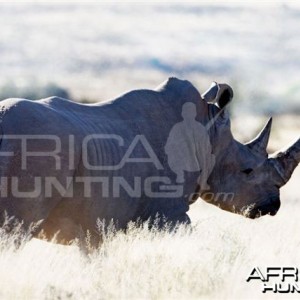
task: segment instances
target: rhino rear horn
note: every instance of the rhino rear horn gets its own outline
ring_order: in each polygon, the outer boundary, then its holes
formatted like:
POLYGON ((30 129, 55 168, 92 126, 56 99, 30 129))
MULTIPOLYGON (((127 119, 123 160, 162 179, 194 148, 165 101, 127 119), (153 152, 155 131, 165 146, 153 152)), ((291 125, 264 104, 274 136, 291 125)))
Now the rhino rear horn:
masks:
POLYGON ((264 127, 261 131, 256 138, 249 142, 245 144, 247 147, 258 154, 262 155, 262 156, 266 157, 268 156, 267 151, 267 147, 270 135, 272 124, 272 118, 270 118, 264 127))
POLYGON ((272 155, 271 159, 277 172, 280 176, 282 180, 280 186, 282 186, 287 183, 296 167, 300 162, 300 137, 299 139, 286 149, 281 150, 278 152, 272 155))
POLYGON ((206 102, 212 103, 216 103, 219 108, 222 109, 232 100, 233 96, 233 91, 231 87, 229 85, 225 84, 218 84, 217 82, 213 82, 208 90, 202 95, 206 102))

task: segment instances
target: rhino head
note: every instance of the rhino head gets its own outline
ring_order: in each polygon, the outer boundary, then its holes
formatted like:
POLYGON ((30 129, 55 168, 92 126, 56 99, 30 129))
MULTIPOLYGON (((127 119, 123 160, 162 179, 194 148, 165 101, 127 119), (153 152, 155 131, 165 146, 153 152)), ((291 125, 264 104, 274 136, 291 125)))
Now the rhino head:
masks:
POLYGON ((300 161, 300 139, 289 146, 269 156, 266 150, 270 134, 272 122, 271 117, 257 137, 248 143, 243 144, 235 140, 231 132, 230 125, 230 121, 225 107, 231 100, 233 96, 232 89, 228 85, 214 83, 208 91, 203 94, 203 98, 208 104, 208 112, 209 116, 208 129, 216 161, 214 168, 207 180, 208 186, 208 190, 200 190, 200 197, 206 201, 216 205, 225 210, 244 215, 250 218, 256 218, 265 215, 275 215, 280 207, 280 188, 287 183, 296 167, 300 161))

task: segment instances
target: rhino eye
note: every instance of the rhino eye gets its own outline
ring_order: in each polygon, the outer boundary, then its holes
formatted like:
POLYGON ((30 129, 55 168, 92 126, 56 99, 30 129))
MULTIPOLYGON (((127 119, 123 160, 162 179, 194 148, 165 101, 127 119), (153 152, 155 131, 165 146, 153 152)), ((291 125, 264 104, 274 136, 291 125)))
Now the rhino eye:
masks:
POLYGON ((248 175, 254 170, 252 168, 248 168, 244 170, 241 171, 244 173, 248 175))

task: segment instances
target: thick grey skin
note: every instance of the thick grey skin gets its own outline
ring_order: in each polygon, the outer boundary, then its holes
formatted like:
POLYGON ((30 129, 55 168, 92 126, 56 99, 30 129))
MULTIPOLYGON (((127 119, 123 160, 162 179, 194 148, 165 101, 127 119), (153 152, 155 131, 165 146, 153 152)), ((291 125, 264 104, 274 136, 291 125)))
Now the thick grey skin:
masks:
MULTIPOLYGON (((181 121, 181 107, 187 101, 195 103, 199 121, 206 122, 207 114, 199 93, 189 82, 171 79, 154 91, 148 90, 139 90, 130 92, 104 104, 84 105, 55 97, 37 101, 10 99, 1 102, 2 113, 1 122, 2 133, 7 135, 16 134, 47 134, 56 135, 61 138, 63 152, 59 154, 63 161, 61 170, 56 171, 53 157, 42 158, 28 157, 28 170, 20 171, 20 156, 1 158, 1 176, 20 176, 20 191, 31 190, 33 183, 31 177, 36 176, 54 176, 65 186, 67 176, 101 176, 106 177, 123 176, 131 185, 135 176, 143 179, 149 176, 167 176, 175 182, 176 176, 168 167, 166 156, 163 148, 173 125, 181 121), (141 163, 127 163, 121 170, 109 171, 88 170, 83 167, 80 147, 85 136, 99 133, 119 135, 124 139, 124 147, 120 147, 115 141, 95 140, 95 144, 89 143, 88 162, 93 165, 117 165, 125 153, 135 136, 141 134, 145 136, 163 166, 163 170, 158 170, 153 163, 144 163, 141 169, 141 163), (76 140, 75 162, 76 170, 68 170, 68 152, 67 139, 70 134, 74 135, 76 140)), ((101 198, 101 185, 96 185, 90 198, 84 198, 82 184, 74 184, 74 197, 61 197, 58 193, 51 198, 46 199, 42 196, 32 199, 19 199, 12 197, 0 201, 1 213, 5 210, 9 215, 23 221, 26 227, 33 222, 44 220, 42 226, 45 236, 51 238, 59 229, 58 242, 73 240, 81 232, 95 232, 97 219, 109 221, 113 219, 116 223, 118 228, 125 228, 129 221, 146 220, 151 217, 155 218, 156 214, 164 215, 167 221, 188 223, 189 219, 186 213, 189 207, 187 198, 196 191, 197 174, 191 174, 185 183, 183 197, 174 199, 149 199, 145 194, 135 198, 125 193, 119 197, 109 198, 101 198)), ((1 151, 20 152, 20 143, 12 140, 2 140, 1 151)), ((31 144, 30 151, 50 151, 54 149, 53 144, 37 142, 31 144)), ((149 157, 143 149, 141 157, 149 157)))
MULTIPOLYGON (((287 182, 299 161, 300 144, 299 140, 282 157, 282 163, 276 155, 269 160, 265 150, 267 132, 248 145, 243 145, 236 141, 231 134, 229 118, 224 108, 232 97, 232 93, 228 93, 229 87, 225 85, 216 94, 214 86, 202 97, 190 82, 171 78, 155 90, 139 90, 130 92, 108 102, 91 105, 83 105, 55 97, 37 101, 10 99, 1 102, 1 124, 2 134, 47 134, 56 135, 61 138, 63 151, 59 154, 63 162, 60 171, 55 170, 54 160, 50 157, 44 158, 29 157, 27 171, 20 170, 20 144, 15 141, 2 140, 1 151, 12 151, 17 154, 13 157, 0 157, 1 176, 20 176, 20 190, 31 190, 33 176, 54 176, 64 185, 67 177, 99 176, 111 178, 115 176, 124 177, 132 186, 134 177, 146 178, 150 176, 167 176, 175 184, 177 175, 169 169, 164 148, 170 131, 173 125, 182 121, 181 113, 182 105, 187 102, 192 102, 196 105, 197 113, 196 120, 208 128, 208 133, 216 161, 215 166, 207 181, 209 189, 204 190, 197 182, 200 172, 190 172, 185 174, 184 190, 182 198, 150 198, 143 193, 138 197, 132 197, 125 192, 118 197, 102 197, 101 185, 93 186, 91 198, 84 197, 82 185, 74 182, 74 197, 63 197, 57 193, 47 199, 42 196, 31 199, 17 199, 13 197, 0 200, 0 212, 6 211, 10 215, 24 222, 25 227, 34 222, 44 220, 40 228, 48 239, 52 238, 56 232, 60 231, 57 237, 59 243, 66 243, 88 231, 92 232, 93 244, 98 242, 99 237, 96 231, 96 219, 109 221, 113 219, 118 229, 125 229, 129 221, 154 219, 158 213, 161 217, 158 225, 162 226, 167 222, 190 223, 187 213, 192 196, 194 200, 200 195, 203 199, 228 211, 243 214, 247 211, 247 216, 253 218, 266 214, 275 214, 280 207, 279 188, 287 182), (93 165, 117 165, 123 156, 136 135, 144 135, 150 144, 163 168, 159 170, 151 163, 129 163, 119 170, 110 171, 88 170, 83 166, 81 148, 82 142, 85 136, 99 133, 119 135, 124 139, 124 146, 120 147, 117 143, 111 140, 97 140, 89 145, 89 162, 93 165), (75 168, 70 170, 68 166, 68 135, 75 135, 75 168), (230 200, 219 198, 220 193, 233 193, 234 197, 230 200), (252 174, 245 174, 243 170, 253 168, 252 174)), ((31 151, 47 151, 53 149, 50 143, 31 142, 31 151)), ((148 157, 143 150, 137 148, 135 153, 143 157, 148 157)), ((191 157, 192 161, 198 157, 191 157)))

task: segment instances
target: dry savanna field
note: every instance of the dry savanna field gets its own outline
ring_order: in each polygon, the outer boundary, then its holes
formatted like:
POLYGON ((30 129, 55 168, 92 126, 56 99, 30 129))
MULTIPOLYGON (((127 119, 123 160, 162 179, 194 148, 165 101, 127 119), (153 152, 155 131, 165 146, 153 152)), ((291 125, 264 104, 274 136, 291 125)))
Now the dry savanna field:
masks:
MULTIPOLYGON (((141 228, 137 229, 133 224, 127 233, 107 234, 102 247, 88 255, 82 254, 76 246, 60 246, 37 240, 26 242, 17 250, 14 246, 14 237, 1 233, 0 246, 0 299, 176 299, 297 299, 299 294, 284 294, 262 293, 260 283, 253 281, 245 282, 254 267, 281 266, 300 267, 300 256, 299 252, 300 242, 300 203, 299 190, 300 168, 298 167, 289 183, 282 190, 282 206, 276 217, 266 216, 260 219, 251 220, 222 211, 200 200, 191 206, 190 213, 193 223, 192 228, 180 227, 176 233, 153 231, 141 228)), ((299 116, 278 116, 274 121, 274 127, 271 138, 271 148, 276 148, 299 136, 299 116)), ((264 120, 249 118, 235 119, 233 123, 233 131, 238 138, 246 139, 246 135, 252 136, 264 120), (247 134, 238 130, 241 122, 251 128, 247 134)))

